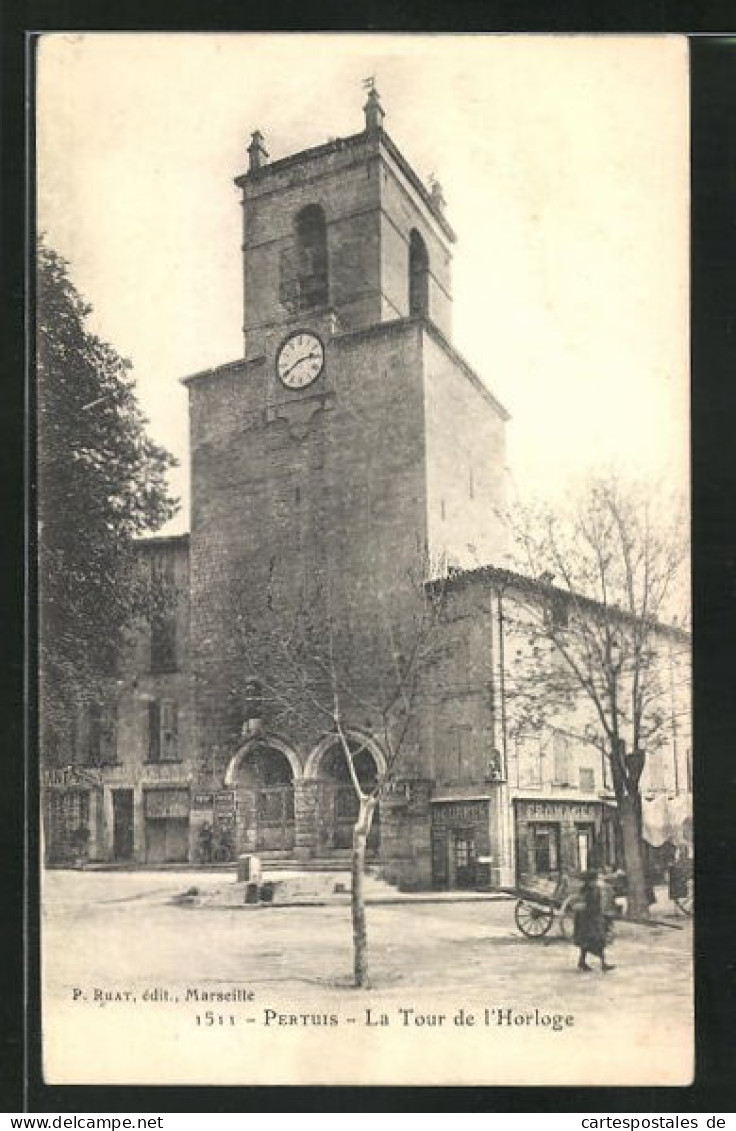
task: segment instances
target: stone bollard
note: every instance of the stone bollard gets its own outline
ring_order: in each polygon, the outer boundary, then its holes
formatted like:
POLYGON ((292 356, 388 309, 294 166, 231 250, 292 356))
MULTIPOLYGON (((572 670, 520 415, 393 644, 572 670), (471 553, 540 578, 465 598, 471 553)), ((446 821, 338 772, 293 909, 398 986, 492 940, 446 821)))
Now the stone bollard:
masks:
POLYGON ((247 904, 257 904, 259 901, 259 887, 258 883, 252 882, 247 882, 245 888, 244 902, 247 904))
POLYGON ((260 882, 262 873, 261 861, 258 856, 250 854, 246 854, 238 857, 237 862, 237 882, 247 883, 252 882, 256 883, 260 882))

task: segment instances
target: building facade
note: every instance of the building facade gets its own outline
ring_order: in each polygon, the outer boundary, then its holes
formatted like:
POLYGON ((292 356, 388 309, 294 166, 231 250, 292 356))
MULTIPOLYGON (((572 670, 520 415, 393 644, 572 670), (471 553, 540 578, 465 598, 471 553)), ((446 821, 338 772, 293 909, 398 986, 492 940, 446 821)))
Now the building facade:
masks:
MULTIPOLYGON (((584 868, 594 851, 612 863, 616 854, 609 786, 602 761, 564 727, 534 737, 511 736, 505 695, 504 614, 492 571, 476 571, 475 562, 501 563, 507 547, 499 515, 505 500, 505 409, 452 345, 451 254, 455 241, 438 184, 428 191, 385 131, 379 98, 370 91, 361 133, 270 162, 261 133, 252 134, 246 172, 237 179, 243 212, 244 354, 236 362, 184 378, 190 402, 191 520, 187 536, 146 540, 140 547, 142 567, 172 590, 167 611, 132 636, 105 699, 82 724, 67 764, 46 772, 46 844, 50 862, 93 861, 156 865, 230 860, 254 851, 273 861, 340 862, 349 850, 357 804, 343 752, 323 711, 281 711, 275 719, 254 707, 258 686, 278 684, 274 650, 248 651, 243 626, 265 608, 285 625, 309 601, 310 617, 338 663, 365 692, 346 720, 358 775, 366 786, 385 773, 388 753, 379 738, 381 678, 407 641, 416 605, 416 575, 452 574, 440 657, 425 675, 414 724, 381 798, 368 849, 387 877, 407 887, 506 886, 524 876, 584 868)), ((680 737, 681 775, 688 760, 680 737)))

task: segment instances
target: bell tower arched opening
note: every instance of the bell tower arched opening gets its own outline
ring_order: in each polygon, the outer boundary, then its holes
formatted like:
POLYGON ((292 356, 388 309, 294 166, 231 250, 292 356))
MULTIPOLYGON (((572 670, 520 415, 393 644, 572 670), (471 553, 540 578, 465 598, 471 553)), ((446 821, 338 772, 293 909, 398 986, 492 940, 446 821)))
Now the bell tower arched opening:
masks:
POLYGON ((411 316, 427 316, 429 312, 429 257, 425 242, 421 235, 416 229, 412 229, 410 234, 409 249, 409 311, 411 316))
POLYGON ((327 306, 329 289, 328 282, 328 264, 326 224, 324 211, 319 205, 311 204, 303 208, 296 217, 297 260, 298 280, 298 308, 301 312, 327 306))

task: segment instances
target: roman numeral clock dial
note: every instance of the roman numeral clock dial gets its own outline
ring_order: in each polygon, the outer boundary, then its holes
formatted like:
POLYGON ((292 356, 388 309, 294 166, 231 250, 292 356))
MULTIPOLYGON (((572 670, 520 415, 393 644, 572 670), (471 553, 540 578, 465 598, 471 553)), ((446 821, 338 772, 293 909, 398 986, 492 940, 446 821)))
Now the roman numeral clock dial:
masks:
POLYGON ((324 345, 316 334, 304 331, 297 331, 283 342, 278 352, 276 360, 277 374, 283 385, 289 389, 298 390, 308 387, 319 377, 324 367, 324 345))

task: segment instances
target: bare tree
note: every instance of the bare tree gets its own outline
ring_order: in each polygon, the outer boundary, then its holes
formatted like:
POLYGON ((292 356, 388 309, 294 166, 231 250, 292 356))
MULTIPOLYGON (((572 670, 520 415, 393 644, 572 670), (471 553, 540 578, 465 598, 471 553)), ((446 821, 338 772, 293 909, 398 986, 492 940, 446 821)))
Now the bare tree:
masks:
POLYGON ((682 521, 677 509, 612 477, 593 480, 565 511, 547 506, 519 509, 510 519, 520 558, 520 576, 508 582, 521 615, 511 616, 509 627, 521 642, 507 680, 507 695, 519 725, 540 726, 577 707, 590 717, 585 733, 609 761, 629 888, 629 913, 635 917, 648 914, 647 884, 642 852, 640 784, 647 754, 666 742, 672 714, 667 709, 667 652, 674 632, 685 651, 688 637, 682 631, 664 627, 684 592, 687 555, 682 521))
POLYGON ((309 728, 317 721, 324 733, 333 734, 343 754, 358 807, 352 835, 351 868, 351 906, 355 987, 368 985, 367 938, 364 884, 367 845, 378 804, 413 738, 419 702, 424 699, 423 680, 442 649, 440 625, 445 601, 445 587, 442 581, 425 586, 426 562, 416 575, 409 578, 403 618, 395 620, 378 595, 373 595, 371 623, 362 625, 359 644, 349 627, 334 614, 328 583, 301 586, 297 602, 283 606, 273 597, 277 586, 269 583, 263 601, 254 603, 252 590, 241 589, 233 594, 233 646, 240 658, 242 702, 247 704, 248 690, 257 685, 258 713, 266 717, 276 727, 297 723, 309 728), (384 762, 370 786, 360 781, 356 760, 364 748, 350 738, 351 720, 358 718, 384 753, 384 762))

